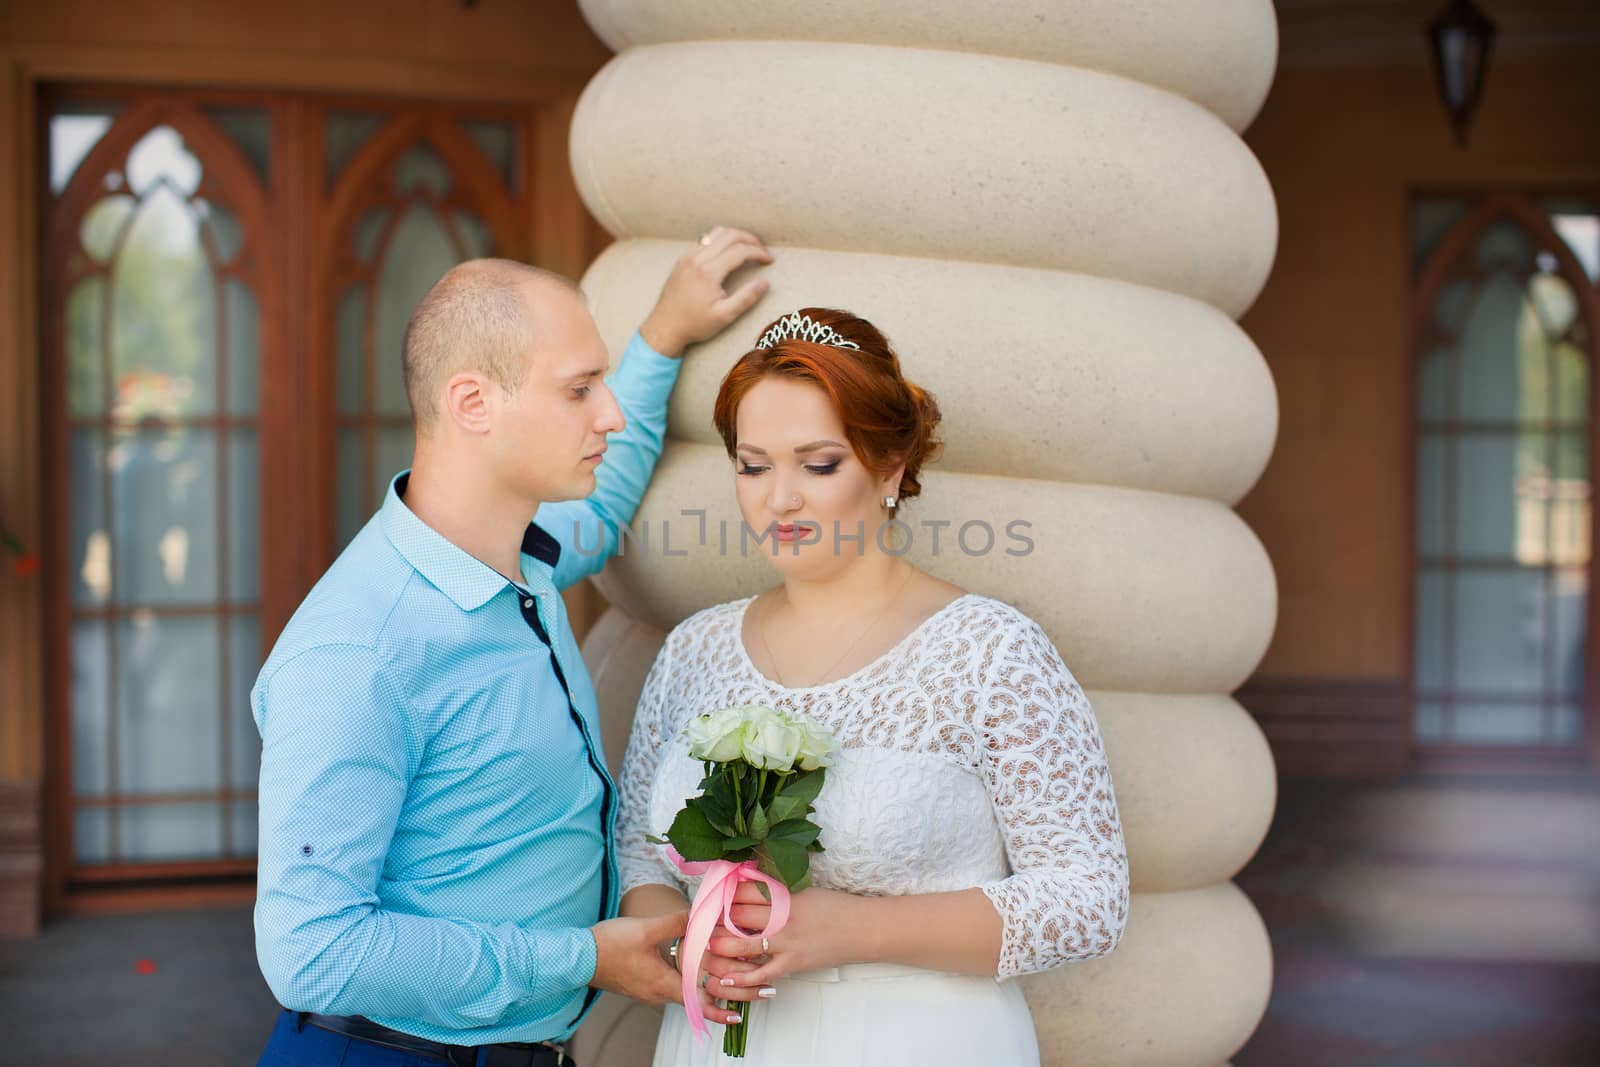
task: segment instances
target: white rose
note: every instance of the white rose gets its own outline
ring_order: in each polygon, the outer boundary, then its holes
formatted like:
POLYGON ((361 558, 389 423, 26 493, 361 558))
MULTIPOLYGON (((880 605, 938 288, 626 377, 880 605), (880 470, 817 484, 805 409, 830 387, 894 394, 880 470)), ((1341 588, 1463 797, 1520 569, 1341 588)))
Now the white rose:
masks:
POLYGON ((743 740, 743 753, 745 760, 755 767, 788 772, 793 766, 802 744, 802 733, 789 717, 765 708, 749 708, 743 740))
POLYGON ((795 724, 802 736, 801 742, 796 758, 799 768, 805 772, 833 766, 836 743, 832 734, 820 725, 806 717, 796 717, 795 724))
POLYGON ((690 721, 686 731, 692 757, 699 760, 723 763, 739 758, 742 752, 746 723, 745 709, 725 708, 690 721))

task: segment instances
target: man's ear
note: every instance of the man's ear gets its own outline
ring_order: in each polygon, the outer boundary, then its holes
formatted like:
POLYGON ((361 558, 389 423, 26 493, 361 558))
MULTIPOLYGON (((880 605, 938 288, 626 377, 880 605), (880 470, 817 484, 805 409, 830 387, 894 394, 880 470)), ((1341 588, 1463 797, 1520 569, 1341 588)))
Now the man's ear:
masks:
POLYGON ((455 374, 445 384, 445 415, 458 426, 469 433, 486 434, 490 429, 494 399, 490 383, 480 373, 468 371, 455 374))

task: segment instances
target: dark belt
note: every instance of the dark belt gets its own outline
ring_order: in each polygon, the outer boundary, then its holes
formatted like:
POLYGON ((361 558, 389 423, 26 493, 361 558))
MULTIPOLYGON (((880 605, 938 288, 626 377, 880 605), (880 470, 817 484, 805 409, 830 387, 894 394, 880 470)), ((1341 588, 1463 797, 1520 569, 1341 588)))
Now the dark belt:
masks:
POLYGON ((399 1050, 433 1056, 452 1067, 478 1067, 477 1055, 481 1049, 485 1054, 482 1067, 574 1067, 563 1046, 548 1042, 526 1043, 502 1043, 483 1046, 457 1046, 431 1041, 388 1028, 362 1017, 329 1016, 312 1013, 296 1013, 299 1022, 365 1042, 399 1050))

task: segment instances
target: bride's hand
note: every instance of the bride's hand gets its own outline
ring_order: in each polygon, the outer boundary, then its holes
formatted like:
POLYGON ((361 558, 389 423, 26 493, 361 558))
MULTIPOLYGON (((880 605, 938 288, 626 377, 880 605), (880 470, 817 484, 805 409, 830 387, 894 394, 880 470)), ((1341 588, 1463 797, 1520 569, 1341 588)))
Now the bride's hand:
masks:
MULTIPOLYGON (((870 927, 862 915, 863 899, 848 893, 812 887, 792 895, 789 921, 777 935, 770 937, 764 954, 761 938, 742 938, 720 926, 713 932, 704 966, 713 976, 709 983, 714 990, 725 980, 731 980, 731 989, 741 991, 768 986, 779 978, 871 958, 866 942, 870 927)), ((755 882, 740 885, 732 912, 733 922, 743 930, 759 930, 767 926, 771 906, 755 882)))

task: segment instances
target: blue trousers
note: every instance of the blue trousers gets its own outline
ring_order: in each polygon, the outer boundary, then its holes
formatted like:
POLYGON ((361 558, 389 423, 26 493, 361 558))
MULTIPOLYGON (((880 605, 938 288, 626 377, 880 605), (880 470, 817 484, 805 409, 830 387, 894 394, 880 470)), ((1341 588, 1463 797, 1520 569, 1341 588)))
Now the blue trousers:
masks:
POLYGON ((311 1026, 297 1027, 295 1013, 285 1010, 280 1012, 264 1053, 258 1061, 258 1067, 443 1067, 443 1061, 433 1056, 387 1048, 311 1026))

